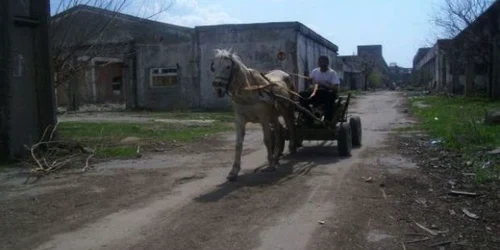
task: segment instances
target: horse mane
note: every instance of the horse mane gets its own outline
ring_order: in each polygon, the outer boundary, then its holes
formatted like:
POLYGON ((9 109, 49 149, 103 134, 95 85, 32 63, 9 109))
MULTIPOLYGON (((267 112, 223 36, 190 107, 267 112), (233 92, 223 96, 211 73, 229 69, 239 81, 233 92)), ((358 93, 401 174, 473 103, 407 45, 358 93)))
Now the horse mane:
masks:
POLYGON ((230 59, 243 69, 248 70, 248 69, 241 60, 241 58, 235 53, 230 50, 232 49, 216 49, 214 50, 215 54, 215 58, 226 58, 230 59))

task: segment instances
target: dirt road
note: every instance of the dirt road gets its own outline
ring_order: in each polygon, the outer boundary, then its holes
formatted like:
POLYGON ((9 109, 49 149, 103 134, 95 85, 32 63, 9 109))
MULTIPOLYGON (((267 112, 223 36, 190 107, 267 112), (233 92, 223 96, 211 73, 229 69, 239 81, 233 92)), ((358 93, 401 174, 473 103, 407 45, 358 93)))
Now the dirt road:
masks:
POLYGON ((256 168, 264 165, 266 159, 260 130, 249 130, 245 140, 245 154, 242 160, 242 174, 237 183, 227 183, 225 179, 232 163, 234 147, 234 135, 228 135, 195 148, 181 150, 167 154, 150 156, 146 159, 110 162, 97 166, 95 170, 85 174, 71 173, 45 180, 41 183, 26 187, 17 183, 15 178, 6 178, 2 188, 2 221, 7 221, 0 227, 3 249, 273 249, 402 249, 401 240, 404 230, 400 221, 397 201, 391 199, 391 193, 404 192, 405 178, 414 174, 416 166, 387 148, 388 135, 392 128, 407 122, 397 108, 403 99, 395 92, 376 92, 359 98, 351 111, 362 117, 363 131, 363 147, 353 150, 352 157, 342 158, 336 156, 335 144, 306 141, 296 156, 283 158, 279 170, 274 173, 254 172, 256 168))

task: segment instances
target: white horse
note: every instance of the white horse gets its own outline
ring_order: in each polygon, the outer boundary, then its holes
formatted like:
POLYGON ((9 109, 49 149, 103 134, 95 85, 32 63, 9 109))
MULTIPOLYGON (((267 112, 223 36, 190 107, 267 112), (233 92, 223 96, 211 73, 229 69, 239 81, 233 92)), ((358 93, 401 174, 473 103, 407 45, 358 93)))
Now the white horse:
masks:
POLYGON ((231 98, 235 114, 236 136, 236 143, 235 156, 233 166, 227 178, 230 181, 235 181, 241 168, 241 156, 246 127, 248 122, 261 124, 264 136, 264 141, 267 151, 268 165, 266 171, 274 171, 284 147, 283 128, 278 119, 279 115, 283 117, 289 134, 289 150, 292 154, 296 152, 295 127, 295 118, 293 104, 287 101, 284 101, 284 97, 290 99, 290 91, 294 91, 294 85, 289 74, 280 70, 274 70, 264 74, 258 71, 245 66, 237 55, 227 50, 215 50, 215 57, 211 64, 211 70, 214 74, 213 85, 217 93, 218 97, 223 98, 227 93, 231 98), (279 96, 282 98, 275 98, 279 96))

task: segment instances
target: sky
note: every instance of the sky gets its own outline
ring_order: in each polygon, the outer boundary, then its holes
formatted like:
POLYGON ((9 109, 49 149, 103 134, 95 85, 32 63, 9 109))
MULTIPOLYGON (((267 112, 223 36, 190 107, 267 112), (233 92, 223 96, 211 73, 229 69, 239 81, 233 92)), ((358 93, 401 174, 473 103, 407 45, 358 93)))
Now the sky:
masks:
MULTIPOLYGON (((403 67, 411 67, 413 57, 419 47, 432 45, 436 38, 436 29, 431 22, 431 16, 443 0, 299 0, 130 0, 124 12, 140 16, 147 16, 168 3, 172 2, 171 7, 165 12, 152 18, 155 20, 188 27, 219 24, 269 22, 298 21, 304 24, 335 44, 339 47, 339 55, 355 55, 358 45, 381 44, 383 48, 383 56, 388 64, 394 62, 403 67)), ((52 8, 57 5, 58 0, 51 0, 52 8)))

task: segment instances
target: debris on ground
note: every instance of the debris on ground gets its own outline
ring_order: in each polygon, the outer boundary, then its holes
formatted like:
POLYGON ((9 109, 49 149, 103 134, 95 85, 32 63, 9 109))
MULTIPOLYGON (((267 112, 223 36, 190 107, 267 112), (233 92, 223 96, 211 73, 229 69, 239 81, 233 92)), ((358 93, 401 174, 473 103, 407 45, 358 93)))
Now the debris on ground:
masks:
POLYGON ((438 231, 430 229, 416 222, 414 222, 418 227, 432 235, 435 236, 446 233, 449 231, 438 231))
POLYGON ((462 208, 462 212, 470 218, 475 219, 479 219, 479 215, 478 217, 476 214, 469 212, 466 208, 462 208))
POLYGON ((409 241, 407 241, 405 242, 409 244, 413 243, 416 243, 425 241, 430 240, 430 238, 426 236, 424 237, 409 241))
POLYGON ((478 194, 476 193, 470 192, 460 191, 452 190, 448 193, 451 195, 457 195, 472 196, 478 196, 478 194))
POLYGON ((414 200, 416 201, 416 202, 421 205, 425 207, 426 207, 426 204, 427 202, 425 198, 418 198, 414 200))
POLYGON ((373 182, 373 178, 371 177, 367 177, 369 178, 362 177, 362 179, 366 182, 370 183, 373 182))
POLYGON ((27 184, 31 177, 41 177, 50 173, 58 171, 78 163, 85 164, 81 171, 86 171, 90 166, 90 161, 94 154, 95 150, 85 147, 78 143, 73 141, 64 141, 56 140, 55 135, 59 123, 58 121, 49 134, 49 127, 43 133, 40 140, 32 145, 24 145, 30 156, 30 158, 24 163, 29 169, 29 174, 25 182, 27 184))

